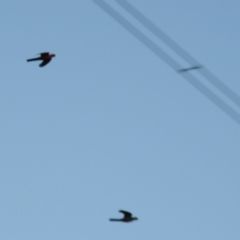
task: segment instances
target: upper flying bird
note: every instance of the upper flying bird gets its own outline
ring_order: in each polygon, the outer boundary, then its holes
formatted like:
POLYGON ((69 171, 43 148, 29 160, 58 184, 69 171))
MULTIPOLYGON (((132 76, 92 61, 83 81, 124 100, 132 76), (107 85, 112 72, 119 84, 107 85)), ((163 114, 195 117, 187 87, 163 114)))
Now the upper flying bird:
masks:
POLYGON ((186 68, 178 70, 178 72, 187 72, 188 71, 198 69, 203 67, 201 66, 194 66, 192 67, 186 68))
POLYGON ((52 58, 56 56, 55 54, 51 54, 49 52, 45 52, 38 54, 41 56, 37 58, 27 59, 28 63, 29 61, 33 61, 42 60, 42 61, 39 66, 39 67, 43 67, 44 66, 50 62, 52 58))
POLYGON ((111 218, 108 220, 113 221, 117 221, 126 222, 130 222, 135 220, 139 220, 138 219, 137 217, 132 217, 132 213, 122 210, 120 210, 118 211, 124 214, 124 217, 120 219, 113 219, 111 218))

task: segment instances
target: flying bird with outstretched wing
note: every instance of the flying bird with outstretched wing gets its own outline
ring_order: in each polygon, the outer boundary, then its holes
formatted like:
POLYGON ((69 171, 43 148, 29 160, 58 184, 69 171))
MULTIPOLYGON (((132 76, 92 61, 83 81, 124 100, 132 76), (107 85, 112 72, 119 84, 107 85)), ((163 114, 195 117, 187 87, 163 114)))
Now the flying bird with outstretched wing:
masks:
POLYGON ((131 222, 135 220, 139 220, 138 219, 137 217, 133 217, 132 214, 132 213, 122 210, 120 210, 118 211, 124 214, 123 218, 119 219, 115 219, 111 218, 108 220, 112 221, 116 221, 127 222, 131 222))
POLYGON ((39 67, 42 67, 48 64, 52 59, 52 58, 56 56, 55 54, 51 54, 49 52, 45 52, 38 54, 41 56, 37 58, 27 59, 27 62, 33 61, 37 61, 39 60, 43 61, 39 64, 39 67))

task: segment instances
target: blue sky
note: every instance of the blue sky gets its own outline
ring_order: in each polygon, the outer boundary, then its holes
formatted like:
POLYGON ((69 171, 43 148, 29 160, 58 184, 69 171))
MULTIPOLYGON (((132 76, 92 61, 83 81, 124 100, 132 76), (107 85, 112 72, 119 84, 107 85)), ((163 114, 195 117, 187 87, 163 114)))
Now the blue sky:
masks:
MULTIPOLYGON (((0 10, 2 39, 1 44, 2 66, 0 73, 0 107, 1 111, 0 140, 0 222, 1 226, 0 239, 15 240, 116 239, 135 240, 143 239, 182 240, 239 239, 240 197, 239 190, 240 150, 239 146, 240 126, 202 94, 109 16, 92 1, 34 1, 26 0, 17 2, 9 0, 4 2, 0 10), (26 63, 26 59, 46 50, 57 55, 50 64, 40 69, 37 62, 26 63), (129 224, 108 222, 109 217, 120 217, 119 209, 131 211, 140 220, 129 224)), ((191 1, 141 0, 130 2, 139 10, 238 94, 240 94, 239 71, 240 54, 239 49, 239 15, 240 1, 191 1)), ((168 51, 157 39, 114 1, 106 1, 152 40, 168 51)), ((203 83, 240 113, 239 109, 202 78, 203 83)))

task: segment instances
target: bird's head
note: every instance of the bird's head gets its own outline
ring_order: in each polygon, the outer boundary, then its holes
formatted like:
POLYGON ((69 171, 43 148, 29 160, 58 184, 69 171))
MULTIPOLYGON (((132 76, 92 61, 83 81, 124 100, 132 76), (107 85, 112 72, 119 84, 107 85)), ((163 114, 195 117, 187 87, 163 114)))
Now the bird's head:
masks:
POLYGON ((57 56, 54 54, 49 55, 52 57, 53 57, 57 56))
POLYGON ((132 220, 138 220, 138 218, 137 217, 133 217, 132 220))

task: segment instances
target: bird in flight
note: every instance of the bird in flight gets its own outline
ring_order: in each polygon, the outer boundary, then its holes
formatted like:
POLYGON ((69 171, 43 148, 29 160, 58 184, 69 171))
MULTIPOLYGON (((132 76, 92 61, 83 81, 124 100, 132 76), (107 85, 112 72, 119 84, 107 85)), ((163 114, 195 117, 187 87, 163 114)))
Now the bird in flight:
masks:
POLYGON ((42 61, 39 66, 40 67, 42 67, 49 63, 54 56, 55 58, 55 54, 51 54, 48 52, 44 52, 39 54, 41 56, 37 58, 27 59, 27 62, 40 60, 42 61))
POLYGON ((113 221, 117 221, 126 222, 130 222, 135 220, 139 220, 138 219, 137 217, 132 217, 132 213, 122 210, 120 210, 118 211, 124 214, 123 218, 119 219, 113 219, 111 218, 108 220, 113 221))
POLYGON ((192 67, 186 68, 178 70, 178 72, 187 72, 188 71, 198 69, 203 67, 201 66, 194 66, 192 67))

